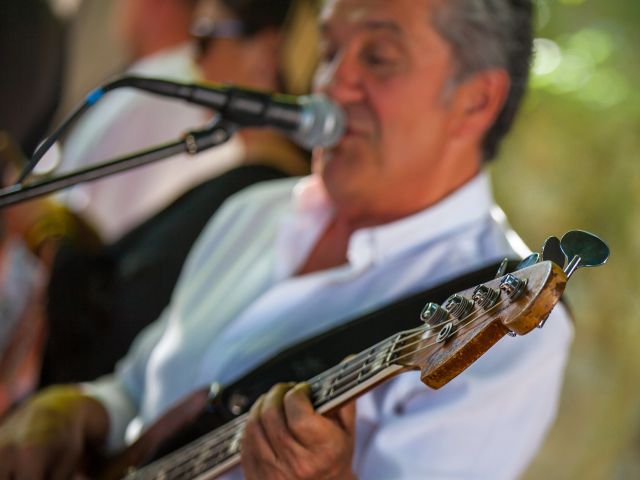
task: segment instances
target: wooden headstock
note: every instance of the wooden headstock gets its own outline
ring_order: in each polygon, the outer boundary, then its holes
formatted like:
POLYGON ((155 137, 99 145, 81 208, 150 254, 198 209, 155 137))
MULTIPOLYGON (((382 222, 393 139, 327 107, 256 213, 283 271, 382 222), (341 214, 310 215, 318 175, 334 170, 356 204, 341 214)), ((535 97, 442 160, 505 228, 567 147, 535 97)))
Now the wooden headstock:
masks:
POLYGON ((442 306, 429 303, 423 312, 424 327, 406 333, 403 344, 396 357, 396 363, 406 368, 420 370, 422 382, 433 388, 440 388, 468 367, 505 335, 525 335, 538 326, 546 319, 562 295, 567 281, 565 273, 554 262, 544 261, 459 293, 449 298, 442 306))

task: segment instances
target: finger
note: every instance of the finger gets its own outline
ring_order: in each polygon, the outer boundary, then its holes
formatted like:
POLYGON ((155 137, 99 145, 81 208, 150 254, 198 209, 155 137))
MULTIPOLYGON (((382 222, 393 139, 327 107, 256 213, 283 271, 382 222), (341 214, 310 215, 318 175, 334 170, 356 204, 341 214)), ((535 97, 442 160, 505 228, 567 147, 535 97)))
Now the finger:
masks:
POLYGON ((356 401, 354 400, 345 405, 338 410, 329 415, 329 418, 331 418, 346 432, 353 434, 355 429, 356 409, 356 401))
POLYGON ((0 450, 0 480, 8 480, 13 477, 11 477, 11 473, 13 470, 13 455, 9 452, 9 448, 5 447, 0 450))
POLYGON ((16 480, 43 480, 49 477, 46 474, 46 469, 45 465, 41 464, 35 465, 31 464, 23 465, 22 463, 16 471, 13 478, 16 480))
POLYGON ((37 480, 45 478, 46 465, 46 461, 41 458, 38 454, 32 451, 28 453, 23 453, 19 455, 16 467, 12 478, 16 480, 37 480))
POLYGON ((276 462, 276 458, 266 437, 259 419, 261 410, 266 395, 262 395, 254 404, 249 413, 241 442, 241 462, 245 478, 249 480, 264 478, 263 470, 276 462))
POLYGON ((74 474, 78 467, 79 461, 79 456, 74 452, 64 455, 60 462, 55 465, 52 471, 50 476, 51 480, 66 480, 72 478, 74 474))
POLYGON ((242 438, 241 444, 241 448, 243 463, 246 459, 255 462, 255 458, 260 458, 275 462, 276 456, 271 447, 260 421, 260 414, 265 397, 263 394, 253 405, 249 413, 242 438))
POLYGON ((290 432, 288 427, 284 409, 284 398, 286 394, 296 384, 292 383, 285 384, 276 384, 267 394, 261 408, 260 420, 264 431, 276 456, 280 457, 284 453, 288 453, 295 456, 301 446, 290 432))
POLYGON ((299 383, 287 392, 284 399, 284 407, 287 424, 291 433, 296 439, 299 444, 306 448, 310 448, 316 445, 325 435, 327 431, 327 419, 316 413, 309 397, 310 391, 309 385, 305 383, 299 383))

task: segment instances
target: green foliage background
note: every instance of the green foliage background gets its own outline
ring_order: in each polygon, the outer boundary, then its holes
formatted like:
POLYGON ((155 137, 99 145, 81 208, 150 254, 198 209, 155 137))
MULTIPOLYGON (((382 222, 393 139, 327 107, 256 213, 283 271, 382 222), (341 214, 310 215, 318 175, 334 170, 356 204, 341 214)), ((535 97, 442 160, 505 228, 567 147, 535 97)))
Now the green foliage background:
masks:
POLYGON ((532 88, 515 129, 492 168, 497 199, 507 213, 512 224, 532 248, 537 249, 548 235, 560 236, 573 228, 595 232, 608 242, 613 254, 608 264, 598 269, 580 269, 570 281, 567 295, 575 317, 575 338, 557 421, 524 479, 640 479, 640 275, 640 93, 636 87, 640 82, 640 2, 631 0, 539 0, 538 36, 553 41, 551 55, 538 54, 532 88))

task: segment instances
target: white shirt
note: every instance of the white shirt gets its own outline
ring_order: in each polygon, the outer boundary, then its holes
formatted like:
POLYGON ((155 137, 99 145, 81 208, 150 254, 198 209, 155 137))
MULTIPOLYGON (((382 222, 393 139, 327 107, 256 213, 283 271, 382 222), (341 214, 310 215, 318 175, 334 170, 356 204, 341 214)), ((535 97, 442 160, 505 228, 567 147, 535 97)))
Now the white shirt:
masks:
MULTIPOLYGON (((239 163, 242 153, 239 142, 235 140, 220 147, 202 153, 194 157, 185 154, 176 156, 73 188, 63 198, 70 207, 89 219, 106 241, 112 241, 159 210, 184 191, 239 163)), ((96 164, 167 142, 177 140, 186 132, 203 126, 211 115, 207 110, 175 99, 167 99, 130 89, 122 89, 108 93, 83 116, 64 143, 60 171, 65 172, 96 164)), ((132 75, 161 78, 184 82, 196 81, 198 76, 189 44, 148 56, 134 64, 126 73, 132 75)))
MULTIPOLYGON (((171 302, 158 323, 151 325, 118 368, 117 374, 94 385, 94 394, 105 403, 112 419, 111 444, 120 440, 126 423, 137 411, 146 426, 185 394, 215 381, 226 385, 287 346, 395 300, 514 253, 503 228, 491 217, 492 203, 487 176, 482 174, 431 208, 392 223, 356 231, 349 240, 347 265, 302 276, 294 276, 332 215, 320 182, 313 177, 276 181, 252 187, 229 200, 207 226, 190 255, 171 302)), ((505 338, 468 370, 437 392, 422 385, 417 373, 404 374, 361 397, 357 403, 355 473, 362 479, 430 478, 447 479, 504 479, 516 477, 531 459, 554 415, 572 331, 562 308, 557 308, 545 328, 520 338, 505 338)), ((242 475, 237 468, 229 474, 231 479, 242 475)))

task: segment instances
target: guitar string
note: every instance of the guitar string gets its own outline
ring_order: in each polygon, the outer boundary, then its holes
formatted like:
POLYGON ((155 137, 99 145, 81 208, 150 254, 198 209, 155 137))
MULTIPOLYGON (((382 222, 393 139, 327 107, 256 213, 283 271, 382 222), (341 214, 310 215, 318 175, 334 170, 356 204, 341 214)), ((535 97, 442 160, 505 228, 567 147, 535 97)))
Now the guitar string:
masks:
MULTIPOLYGON (((219 452, 221 447, 228 447, 229 442, 235 438, 238 434, 237 429, 245 423, 246 414, 227 424, 229 428, 222 427, 211 432, 214 436, 206 441, 192 443, 206 443, 211 440, 211 444, 207 450, 209 458, 207 464, 214 460, 214 466, 219 463, 219 458, 224 459, 225 456, 234 455, 238 452, 219 452), (231 436, 227 435, 232 432, 231 436)), ((377 346, 397 340, 400 345, 400 351, 411 347, 424 341, 430 337, 430 333, 438 327, 445 325, 452 320, 449 320, 433 326, 426 327, 422 326, 397 334, 382 341, 359 354, 360 357, 368 357, 377 346), (421 335, 418 341, 410 344, 404 344, 407 340, 419 334, 421 335)), ((452 332, 451 335, 458 332, 471 323, 489 315, 493 310, 506 301, 503 299, 487 310, 474 317, 473 313, 461 321, 452 332)), ((342 378, 338 378, 342 382, 346 379, 343 371, 345 366, 350 366, 352 371, 357 363, 349 363, 337 365, 308 381, 309 384, 318 383, 316 377, 321 377, 326 378, 332 375, 328 373, 332 370, 337 370, 338 375, 343 373, 342 378)), ((334 398, 362 382, 358 379, 344 385, 339 389, 334 388, 332 392, 334 398)), ((437 341, 426 345, 417 350, 393 359, 396 362, 428 348, 438 343, 437 341)), ((185 460, 190 462, 194 461, 192 456, 187 459, 186 455, 179 464, 174 466, 168 471, 175 474, 174 469, 183 466, 185 460)), ((202 455, 201 451, 204 445, 197 445, 198 456, 202 455)), ((326 398, 317 398, 315 402, 324 402, 326 398)), ((385 357, 389 355, 389 351, 381 350, 385 357)), ((186 449, 177 452, 175 453, 187 454, 186 449)), ((389 362, 384 359, 382 365, 389 362)), ((372 372, 367 373, 369 379, 372 372)), ((185 467, 191 468, 190 464, 185 467)), ((353 371, 349 375, 357 372, 353 371)), ((192 447, 187 450, 193 450, 192 447)), ((435 336, 435 331, 432 335, 435 336)))
MULTIPOLYGON (((176 466, 183 464, 183 457, 191 455, 195 449, 202 455, 202 449, 206 447, 205 444, 210 443, 215 437, 225 435, 226 442, 231 441, 227 435, 231 431, 237 432, 237 429, 243 425, 246 421, 248 414, 244 414, 228 422, 224 425, 210 432, 182 447, 178 450, 139 469, 135 470, 127 476, 123 480, 143 478, 156 478, 154 472, 158 472, 162 474, 167 467, 166 472, 171 472, 176 466)), ((193 460, 194 456, 189 456, 189 461, 193 460)))
MULTIPOLYGON (((324 382, 325 378, 332 376, 337 377, 332 380, 332 386, 336 386, 355 375, 359 375, 367 366, 367 362, 371 362, 371 365, 376 365, 381 359, 383 367, 389 356, 393 355, 398 344, 402 347, 398 350, 406 349, 418 344, 439 333, 434 331, 438 327, 445 325, 451 321, 451 320, 431 326, 422 326, 396 334, 386 339, 375 346, 376 348, 384 343, 387 344, 381 352, 376 352, 376 356, 372 360, 368 357, 376 350, 371 347, 363 352, 367 352, 363 362, 354 363, 350 362, 336 365, 333 370, 338 370, 328 375, 324 372, 311 379, 308 383, 317 383, 324 382), (406 342, 418 335, 420 335, 416 342, 407 344, 406 342)), ((459 321, 458 326, 459 329, 477 320, 490 313, 494 309, 500 306, 505 301, 503 300, 494 305, 489 309, 482 312, 474 312, 459 321)), ((318 401, 324 401, 321 397, 318 401)))

